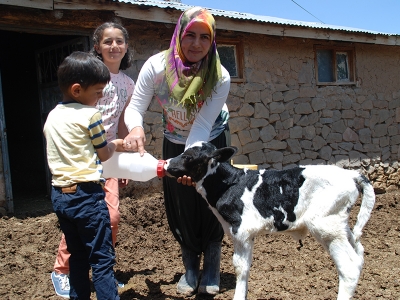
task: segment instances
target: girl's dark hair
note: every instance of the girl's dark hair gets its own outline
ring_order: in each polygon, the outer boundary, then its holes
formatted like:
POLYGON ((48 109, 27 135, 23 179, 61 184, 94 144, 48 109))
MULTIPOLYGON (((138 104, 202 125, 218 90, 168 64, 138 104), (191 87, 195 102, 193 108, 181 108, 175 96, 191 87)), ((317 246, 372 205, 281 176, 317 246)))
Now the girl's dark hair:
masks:
MULTIPOLYGON (((130 42, 129 41, 129 34, 127 30, 121 25, 117 23, 113 22, 107 22, 97 27, 93 34, 93 42, 94 46, 99 46, 100 44, 101 39, 103 38, 104 30, 108 28, 113 28, 120 29, 124 36, 125 42, 126 43, 130 42)), ((124 70, 128 69, 131 65, 133 60, 132 54, 128 47, 127 51, 122 60, 119 68, 120 70, 124 70)), ((103 61, 102 54, 97 53, 97 52, 93 46, 91 53, 103 61)))
POLYGON ((65 58, 63 62, 60 65, 57 73, 59 86, 63 94, 67 93, 69 87, 78 82, 84 90, 89 87, 100 83, 105 84, 110 81, 110 72, 105 64, 90 53, 75 51, 65 58))

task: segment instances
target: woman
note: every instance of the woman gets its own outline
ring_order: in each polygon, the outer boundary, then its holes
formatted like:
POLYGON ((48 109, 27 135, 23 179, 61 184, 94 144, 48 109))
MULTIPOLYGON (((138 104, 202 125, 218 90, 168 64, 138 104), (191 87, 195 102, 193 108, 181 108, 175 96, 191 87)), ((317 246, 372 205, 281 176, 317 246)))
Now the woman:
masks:
MULTIPOLYGON (((196 6, 184 12, 178 21, 170 44, 170 48, 149 58, 141 69, 131 101, 125 112, 125 122, 129 131, 124 141, 126 150, 137 150, 144 154, 145 134, 143 128, 143 115, 154 97, 163 108, 164 137, 163 144, 163 160, 179 155, 197 141, 211 141, 218 149, 231 143, 227 123, 229 116, 226 101, 230 87, 230 76, 220 62, 215 43, 215 20, 207 10, 196 6)), ((191 178, 185 176, 179 179, 163 178, 166 212, 170 228, 174 236, 181 246, 183 262, 186 272, 179 281, 177 289, 180 294, 193 295, 198 288, 199 293, 214 294, 219 293, 221 243, 224 230, 205 202, 191 185, 191 178), (201 253, 205 254, 201 281, 199 277, 201 253)))

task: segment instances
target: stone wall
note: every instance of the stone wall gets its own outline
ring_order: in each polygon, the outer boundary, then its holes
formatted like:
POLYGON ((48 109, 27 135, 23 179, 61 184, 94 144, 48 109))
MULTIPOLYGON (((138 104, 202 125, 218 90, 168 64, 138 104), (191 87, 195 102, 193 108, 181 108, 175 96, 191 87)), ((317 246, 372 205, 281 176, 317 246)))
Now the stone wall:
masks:
MULTIPOLYGON (((256 164, 263 168, 284 169, 300 164, 335 164, 341 167, 360 170, 372 181, 377 192, 398 188, 399 184, 400 130, 400 55, 399 47, 375 45, 339 43, 331 41, 320 41, 292 38, 282 38, 251 34, 237 37, 243 41, 244 53, 245 83, 232 83, 230 93, 227 101, 231 116, 230 125, 233 145, 239 149, 233 161, 239 164, 256 164), (316 86, 313 48, 316 45, 355 46, 357 86, 316 86)), ((145 117, 145 128, 147 139, 147 150, 157 157, 161 157, 162 131, 159 105, 153 103, 145 117)), ((140 66, 148 56, 143 55, 136 60, 140 66)), ((138 70, 130 71, 135 80, 138 70)), ((155 53, 165 48, 156 49, 152 48, 151 53, 155 53)), ((149 53, 149 49, 142 49, 141 53, 149 53)), ((164 46, 168 46, 168 42, 164 40, 164 46)), ((223 32, 219 36, 229 35, 223 32)))

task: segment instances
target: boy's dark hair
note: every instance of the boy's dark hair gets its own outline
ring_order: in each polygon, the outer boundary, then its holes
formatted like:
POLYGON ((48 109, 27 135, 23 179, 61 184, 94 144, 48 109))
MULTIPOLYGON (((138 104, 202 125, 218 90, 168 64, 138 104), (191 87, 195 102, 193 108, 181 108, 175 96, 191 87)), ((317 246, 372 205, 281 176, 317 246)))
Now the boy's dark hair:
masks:
MULTIPOLYGON (((106 22, 96 28, 93 34, 93 44, 99 46, 100 42, 103 37, 104 30, 108 28, 113 28, 120 29, 124 36, 125 42, 126 43, 130 42, 129 41, 129 34, 127 30, 121 25, 117 23, 113 22, 106 22)), ((129 46, 127 50, 127 51, 122 60, 119 68, 120 70, 124 70, 128 69, 131 65, 133 60, 132 54, 129 49, 129 46)), ((100 59, 103 60, 102 55, 98 53, 97 52, 93 46, 91 53, 100 59)))
POLYGON ((59 67, 57 72, 58 80, 58 84, 63 94, 67 93, 69 87, 78 82, 84 90, 90 86, 102 83, 107 84, 110 80, 110 74, 109 70, 105 64, 90 53, 75 51, 65 58, 59 67))

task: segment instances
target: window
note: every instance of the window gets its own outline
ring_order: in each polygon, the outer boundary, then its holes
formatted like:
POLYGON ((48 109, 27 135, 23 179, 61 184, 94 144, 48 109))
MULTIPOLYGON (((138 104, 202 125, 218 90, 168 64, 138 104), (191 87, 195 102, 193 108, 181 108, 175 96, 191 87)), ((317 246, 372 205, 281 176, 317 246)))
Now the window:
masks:
POLYGON ((218 52, 222 65, 226 68, 229 73, 231 77, 231 82, 244 82, 243 73, 243 48, 241 42, 232 40, 217 40, 217 46, 218 52))
POLYGON ((353 48, 335 47, 329 47, 315 46, 315 53, 316 75, 318 85, 346 85, 355 84, 354 50, 353 48))

